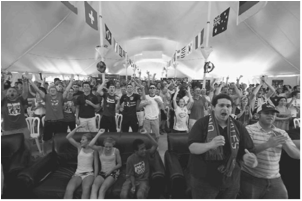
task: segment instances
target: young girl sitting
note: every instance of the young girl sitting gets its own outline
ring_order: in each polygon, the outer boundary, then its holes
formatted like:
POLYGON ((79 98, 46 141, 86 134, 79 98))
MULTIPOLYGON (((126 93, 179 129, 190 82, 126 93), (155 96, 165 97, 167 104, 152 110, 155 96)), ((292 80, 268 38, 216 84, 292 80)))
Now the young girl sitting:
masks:
POLYGON ((113 147, 115 145, 115 141, 111 137, 107 137, 103 142, 104 146, 96 146, 95 144, 100 135, 104 133, 105 129, 101 129, 95 137, 91 141, 88 146, 90 147, 96 151, 98 151, 101 164, 101 170, 98 175, 95 179, 92 188, 90 199, 104 199, 106 192, 109 188, 111 186, 112 186, 117 179, 119 174, 119 169, 122 165, 122 163, 120 153, 118 149, 113 147))
POLYGON ((72 145, 74 145, 78 150, 78 163, 77 168, 75 173, 72 177, 68 184, 65 192, 64 199, 72 199, 74 191, 78 188, 78 186, 82 184, 82 194, 81 198, 84 199, 89 199, 89 195, 91 186, 98 171, 98 161, 97 154, 94 150, 89 147, 88 146, 89 142, 91 141, 93 137, 92 134, 88 133, 84 134, 81 139, 80 143, 77 142, 72 138, 75 133, 77 129, 84 127, 81 125, 77 127, 72 131, 66 137, 72 145), (93 164, 94 166, 94 171, 93 168, 93 164))

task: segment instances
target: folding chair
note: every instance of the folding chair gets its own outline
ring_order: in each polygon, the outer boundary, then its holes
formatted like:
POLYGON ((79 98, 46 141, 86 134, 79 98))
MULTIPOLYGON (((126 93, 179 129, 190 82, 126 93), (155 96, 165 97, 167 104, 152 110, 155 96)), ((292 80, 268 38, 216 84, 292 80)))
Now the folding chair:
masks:
POLYGON ((101 118, 100 114, 95 114, 96 120, 96 127, 98 131, 100 128, 100 124, 101 118))
POLYGON ((121 130, 121 126, 123 119, 123 115, 121 114, 116 113, 115 118, 117 130, 117 132, 120 132, 121 130))
POLYGON ((294 128, 300 127, 300 118, 296 118, 293 120, 294 126, 294 128))
POLYGON ((37 117, 27 117, 26 120, 27 125, 30 132, 30 137, 35 140, 37 146, 40 154, 41 153, 42 153, 41 147, 40 146, 39 139, 38 139, 40 135, 40 119, 37 117))

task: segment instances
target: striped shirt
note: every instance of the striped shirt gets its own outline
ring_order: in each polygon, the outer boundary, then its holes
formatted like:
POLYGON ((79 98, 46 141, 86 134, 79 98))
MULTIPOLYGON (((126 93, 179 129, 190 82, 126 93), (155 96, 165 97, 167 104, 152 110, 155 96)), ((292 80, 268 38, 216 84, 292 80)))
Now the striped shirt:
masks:
MULTIPOLYGON (((247 166, 244 163, 242 166, 242 170, 254 176, 259 178, 272 179, 280 177, 279 168, 279 163, 281 155, 282 149, 282 145, 278 145, 277 147, 271 147, 256 154, 256 155, 258 162, 258 166, 255 168, 251 168, 247 166)), ((288 138, 287 139, 286 143, 288 143, 292 146, 296 146, 294 144, 285 131, 278 128, 272 125, 272 127, 273 131, 271 131, 267 132, 260 126, 259 122, 255 123, 256 124, 246 126, 247 131, 248 131, 255 146, 255 147, 259 145, 267 142, 271 136, 277 135, 273 132, 274 131, 279 133, 284 136, 288 138)))

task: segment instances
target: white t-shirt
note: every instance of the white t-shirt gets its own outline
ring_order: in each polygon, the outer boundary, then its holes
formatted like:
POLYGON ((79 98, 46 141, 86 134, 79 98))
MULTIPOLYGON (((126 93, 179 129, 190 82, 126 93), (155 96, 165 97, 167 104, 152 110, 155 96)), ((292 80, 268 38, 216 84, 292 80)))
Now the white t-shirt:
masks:
POLYGON ((145 118, 148 119, 152 120, 157 119, 158 119, 160 112, 160 110, 158 104, 154 99, 158 99, 159 100, 163 103, 162 98, 159 96, 155 95, 154 97, 150 97, 149 95, 146 95, 146 99, 147 101, 151 101, 151 104, 147 105, 144 109, 145 113, 145 118))

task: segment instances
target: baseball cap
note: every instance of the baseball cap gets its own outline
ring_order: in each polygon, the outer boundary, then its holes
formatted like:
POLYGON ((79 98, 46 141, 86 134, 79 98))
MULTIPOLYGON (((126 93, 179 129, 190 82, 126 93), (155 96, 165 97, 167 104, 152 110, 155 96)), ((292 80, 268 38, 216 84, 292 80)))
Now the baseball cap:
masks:
POLYGON ((257 113, 268 111, 273 111, 277 113, 279 113, 279 111, 275 109, 275 107, 269 104, 265 104, 261 105, 259 108, 258 106, 257 113))

